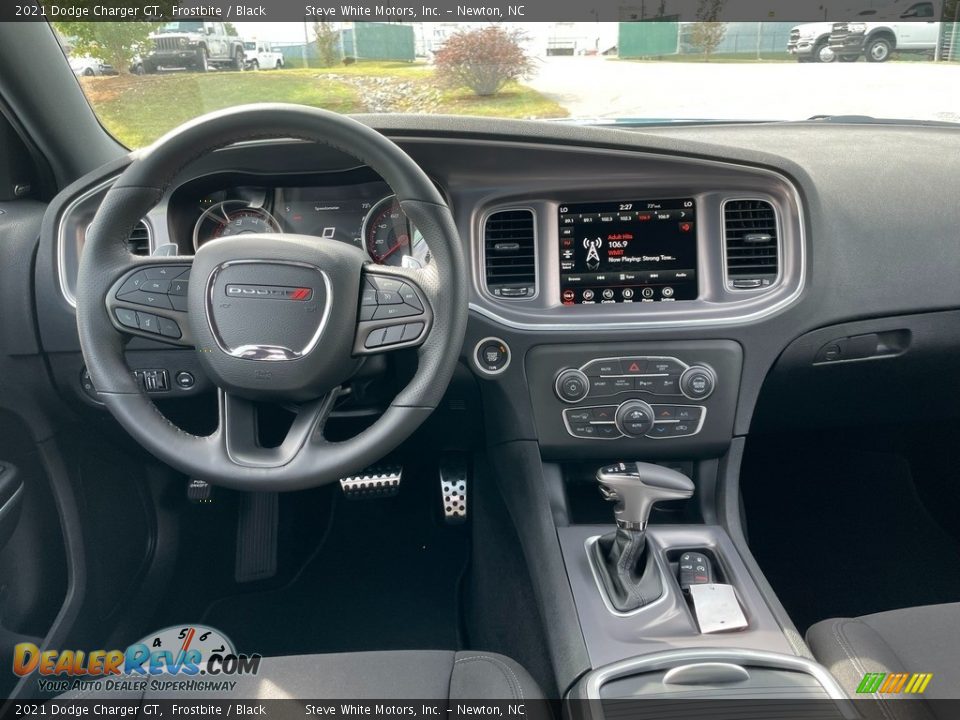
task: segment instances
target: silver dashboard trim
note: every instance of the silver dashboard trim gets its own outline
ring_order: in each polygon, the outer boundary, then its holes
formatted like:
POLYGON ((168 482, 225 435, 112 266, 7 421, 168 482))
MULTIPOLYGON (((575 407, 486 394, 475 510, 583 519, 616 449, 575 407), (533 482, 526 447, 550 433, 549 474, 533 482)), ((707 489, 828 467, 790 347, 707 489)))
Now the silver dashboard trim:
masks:
POLYGON ((66 239, 65 235, 66 229, 66 220, 78 206, 95 195, 113 185, 120 176, 112 176, 85 191, 76 197, 65 207, 58 220, 57 233, 57 271, 59 287, 64 298, 69 305, 76 308, 76 297, 68 287, 66 275, 66 239))

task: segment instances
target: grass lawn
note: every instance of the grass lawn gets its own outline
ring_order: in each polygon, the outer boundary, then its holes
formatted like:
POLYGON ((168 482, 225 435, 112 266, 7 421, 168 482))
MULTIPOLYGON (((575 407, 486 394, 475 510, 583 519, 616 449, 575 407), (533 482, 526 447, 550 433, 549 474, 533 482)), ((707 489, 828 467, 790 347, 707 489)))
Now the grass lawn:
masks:
MULTIPOLYGON (((280 71, 187 73, 179 72, 159 75, 80 78, 80 82, 96 112, 108 130, 129 147, 140 147, 148 144, 169 130, 194 117, 210 111, 247 103, 264 102, 286 102, 324 108, 343 113, 357 113, 366 111, 360 91, 348 81, 354 77, 388 77, 427 86, 433 83, 432 68, 409 63, 376 63, 370 62, 325 69, 285 69, 280 71)), ((564 117, 567 113, 562 107, 527 87, 513 83, 496 96, 480 98, 465 90, 441 90, 439 104, 430 112, 505 117, 564 117)))

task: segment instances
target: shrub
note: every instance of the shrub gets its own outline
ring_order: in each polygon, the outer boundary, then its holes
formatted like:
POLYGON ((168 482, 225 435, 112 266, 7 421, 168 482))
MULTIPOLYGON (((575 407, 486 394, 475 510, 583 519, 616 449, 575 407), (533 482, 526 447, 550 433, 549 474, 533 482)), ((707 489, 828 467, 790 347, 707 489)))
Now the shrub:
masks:
POLYGON ((454 33, 436 54, 435 61, 438 80, 449 87, 468 87, 478 96, 496 95, 508 82, 528 76, 533 68, 533 62, 522 47, 523 33, 518 30, 509 30, 499 26, 491 25, 482 28, 454 33))

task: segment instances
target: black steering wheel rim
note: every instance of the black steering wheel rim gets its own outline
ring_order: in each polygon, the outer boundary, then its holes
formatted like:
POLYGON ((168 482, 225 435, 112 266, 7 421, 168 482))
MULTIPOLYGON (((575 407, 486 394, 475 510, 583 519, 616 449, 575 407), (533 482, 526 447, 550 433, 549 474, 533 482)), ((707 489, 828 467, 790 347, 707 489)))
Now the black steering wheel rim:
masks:
POLYGON ((108 191, 87 234, 80 262, 77 290, 77 319, 82 351, 90 376, 105 406, 134 439, 167 464, 192 477, 235 489, 255 491, 290 491, 331 483, 380 459, 410 435, 438 405, 455 369, 465 333, 468 302, 468 279, 462 248, 450 210, 431 180, 413 160, 389 139, 358 121, 327 111, 294 105, 264 104, 239 107, 206 115, 176 129, 139 153, 108 191), (185 432, 165 418, 131 375, 123 357, 127 338, 111 319, 107 305, 111 290, 123 273, 159 258, 136 258, 128 253, 126 239, 130 231, 159 201, 183 169, 204 155, 238 142, 290 138, 326 145, 355 157, 383 177, 394 192, 404 212, 423 235, 431 252, 431 264, 420 270, 378 269, 381 274, 412 278, 424 294, 432 312, 432 326, 418 351, 418 370, 380 418, 350 441, 330 442, 322 438, 322 426, 336 395, 317 399, 294 439, 294 452, 277 455, 277 462, 247 461, 232 449, 226 413, 232 400, 221 391, 221 424, 211 436, 196 436, 185 432))

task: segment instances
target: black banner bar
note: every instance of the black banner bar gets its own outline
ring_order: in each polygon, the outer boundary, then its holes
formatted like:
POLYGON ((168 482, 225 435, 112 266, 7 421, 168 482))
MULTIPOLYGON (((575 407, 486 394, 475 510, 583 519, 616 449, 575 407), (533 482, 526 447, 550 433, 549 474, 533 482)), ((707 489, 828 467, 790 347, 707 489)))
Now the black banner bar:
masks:
POLYGON ((895 4, 874 10, 868 18, 848 9, 828 7, 820 0, 799 0, 788 5, 781 0, 744 0, 720 5, 719 9, 706 14, 701 0, 666 0, 662 3, 654 0, 514 0, 507 2, 472 0, 395 0, 384 2, 353 0, 334 2, 319 0, 266 0, 247 2, 232 0, 189 0, 181 2, 165 0, 6 0, 0 6, 0 21, 13 22, 45 21, 132 22, 154 22, 195 19, 246 22, 296 21, 367 22, 683 22, 709 21, 730 22, 798 22, 864 20, 894 20, 898 22, 924 22, 953 19, 960 0, 934 0, 935 17, 908 17, 908 8, 895 4))

